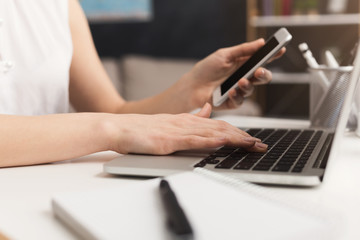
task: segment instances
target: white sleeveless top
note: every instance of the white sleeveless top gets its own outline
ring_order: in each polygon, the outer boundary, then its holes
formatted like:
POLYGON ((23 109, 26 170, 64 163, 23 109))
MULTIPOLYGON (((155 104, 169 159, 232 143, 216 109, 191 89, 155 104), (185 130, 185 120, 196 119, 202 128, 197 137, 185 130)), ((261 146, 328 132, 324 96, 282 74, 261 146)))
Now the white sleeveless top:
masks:
POLYGON ((68 15, 68 0, 0 0, 0 114, 33 115, 39 115, 68 112, 69 106, 69 72, 72 55, 72 43, 68 15))

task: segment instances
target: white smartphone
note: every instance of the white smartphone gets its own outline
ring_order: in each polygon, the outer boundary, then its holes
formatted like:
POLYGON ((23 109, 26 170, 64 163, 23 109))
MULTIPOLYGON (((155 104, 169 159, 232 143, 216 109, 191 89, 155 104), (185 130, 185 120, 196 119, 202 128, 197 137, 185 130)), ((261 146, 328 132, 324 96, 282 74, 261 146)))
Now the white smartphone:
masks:
POLYGON ((241 78, 245 78, 250 79, 258 68, 266 64, 267 61, 269 60, 285 46, 289 43, 293 36, 288 32, 286 28, 281 28, 270 38, 266 41, 265 45, 261 48, 253 55, 237 70, 226 80, 218 87, 215 90, 213 94, 213 105, 218 106, 222 104, 228 97, 228 92, 232 89, 237 88, 237 83, 241 78))

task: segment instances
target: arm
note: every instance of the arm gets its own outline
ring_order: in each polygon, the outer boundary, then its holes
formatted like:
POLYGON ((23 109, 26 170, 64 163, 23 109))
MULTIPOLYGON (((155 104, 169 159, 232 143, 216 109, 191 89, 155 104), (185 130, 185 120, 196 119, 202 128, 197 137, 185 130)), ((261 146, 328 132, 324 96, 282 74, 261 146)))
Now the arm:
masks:
POLYGON ((94 45, 86 18, 77 0, 69 0, 70 24, 72 34, 74 50, 70 73, 70 100, 75 109, 82 112, 100 112, 123 113, 161 113, 159 112, 174 113, 187 112, 201 106, 195 106, 191 103, 187 104, 186 103, 190 96, 191 92, 189 86, 182 84, 177 84, 161 94, 144 100, 133 102, 126 102, 117 92, 102 65, 94 45))
POLYGON ((104 115, 83 113, 84 114, 65 114, 41 116, 18 116, 0 115, 0 149, 0 167, 8 166, 29 165, 57 161, 73 158, 107 149, 106 143, 107 135, 103 122, 104 115))
MULTIPOLYGON (((26 116, 0 115, 0 167, 39 164, 69 159, 101 151, 111 150, 121 153, 130 153, 168 154, 178 150, 219 147, 223 145, 232 145, 241 146, 251 151, 266 152, 267 146, 243 131, 224 122, 209 119, 212 108, 210 104, 206 104, 198 114, 192 115, 187 113, 175 115, 167 114, 149 115, 127 114, 95 113, 58 114, 43 116, 26 116)), ((77 108, 87 111, 125 112, 128 105, 115 91, 101 65, 94 48, 89 48, 92 44, 90 37, 84 39, 83 46, 76 36, 74 42, 75 51, 71 68, 71 87, 72 99, 77 108)), ((177 111, 181 111, 184 105, 178 106, 176 102, 168 103, 172 89, 163 94, 133 105, 135 111, 143 112, 150 111, 172 111, 171 107, 173 103, 177 111), (165 101, 166 104, 162 108, 160 103, 165 101), (153 104, 158 106, 150 108, 153 104)), ((90 33, 84 28, 78 29, 72 24, 72 31, 75 31, 77 36, 90 33)), ((71 0, 72 11, 80 8, 75 0, 71 0)))
MULTIPOLYGON (((77 0, 70 0, 70 23, 73 40, 74 52, 70 72, 70 99, 74 107, 79 111, 122 113, 175 113, 188 112, 201 107, 207 102, 211 102, 212 93, 217 86, 229 76, 238 67, 258 49, 264 44, 263 39, 229 48, 221 49, 198 63, 194 67, 189 73, 187 73, 171 87, 162 93, 152 97, 138 101, 130 102, 125 101, 116 91, 104 69, 94 46, 88 24, 80 5, 77 0)), ((265 84, 271 80, 271 73, 265 69, 261 68, 256 71, 255 78, 250 80, 242 79, 238 82, 240 91, 231 91, 229 100, 223 104, 220 108, 233 108, 241 104, 243 98, 251 94, 254 84, 265 84)))
POLYGON ((167 114, 149 115, 126 114, 88 113, 62 114, 42 116, 18 116, 0 115, 0 167, 39 164, 69 159, 101 151, 112 150, 121 153, 169 154, 175 151, 187 149, 220 147, 225 144, 242 146, 250 151, 266 151, 267 146, 257 139, 250 136, 245 132, 224 122, 208 119, 211 112, 211 107, 208 103, 197 115, 186 114, 174 115, 167 114))

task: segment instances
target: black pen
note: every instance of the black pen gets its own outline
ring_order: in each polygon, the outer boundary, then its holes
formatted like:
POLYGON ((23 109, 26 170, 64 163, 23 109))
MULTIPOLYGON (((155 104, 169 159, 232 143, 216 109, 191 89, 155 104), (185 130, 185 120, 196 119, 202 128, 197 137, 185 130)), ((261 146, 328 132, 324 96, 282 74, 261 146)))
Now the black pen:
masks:
POLYGON ((174 234, 179 237, 187 239, 191 239, 193 236, 193 232, 189 222, 185 215, 184 211, 179 204, 174 193, 171 189, 169 184, 166 180, 162 179, 160 182, 160 191, 161 197, 166 213, 169 227, 174 234))

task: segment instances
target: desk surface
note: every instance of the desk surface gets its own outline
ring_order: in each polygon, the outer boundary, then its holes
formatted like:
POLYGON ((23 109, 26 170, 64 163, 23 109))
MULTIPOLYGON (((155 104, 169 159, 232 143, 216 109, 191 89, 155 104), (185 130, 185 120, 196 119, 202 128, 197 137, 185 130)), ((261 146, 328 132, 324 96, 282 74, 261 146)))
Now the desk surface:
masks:
MULTIPOLYGON (((92 190, 108 187, 112 187, 127 183, 142 180, 135 178, 124 178, 116 177, 103 173, 102 168, 104 163, 118 156, 118 154, 111 152, 103 152, 68 161, 34 166, 9 168, 0 169, 0 231, 11 238, 18 239, 77 239, 75 235, 53 217, 51 206, 51 197, 56 193, 92 190)), ((316 188, 289 188, 271 187, 273 191, 277 191, 290 196, 306 200, 333 210, 338 213, 344 223, 345 228, 341 239, 360 239, 360 230, 358 226, 360 222, 360 192, 358 188, 360 181, 360 159, 360 138, 346 132, 340 146, 338 156, 332 164, 331 172, 327 173, 324 184, 316 188)), ((248 118, 242 120, 230 118, 225 120, 233 123, 237 122, 255 124, 253 120, 248 118)), ((290 126, 304 126, 306 122, 298 121, 286 122, 290 126)), ((279 124, 283 127, 284 122, 276 120, 275 122, 270 120, 271 123, 279 124)))

